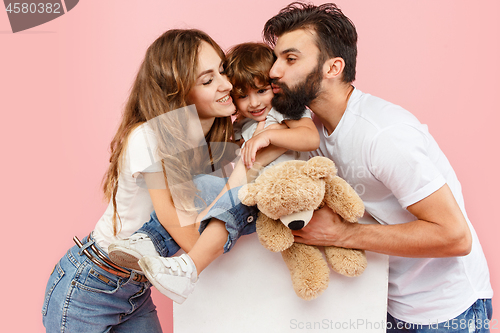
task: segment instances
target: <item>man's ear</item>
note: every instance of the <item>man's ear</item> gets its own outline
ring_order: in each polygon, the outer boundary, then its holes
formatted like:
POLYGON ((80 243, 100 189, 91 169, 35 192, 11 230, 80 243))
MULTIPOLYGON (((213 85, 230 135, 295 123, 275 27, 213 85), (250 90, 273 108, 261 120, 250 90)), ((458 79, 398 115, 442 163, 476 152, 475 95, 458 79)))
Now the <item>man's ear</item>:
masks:
POLYGON ((343 71, 345 67, 345 62, 343 58, 337 57, 335 58, 331 58, 325 61, 324 65, 323 66, 324 75, 326 79, 330 79, 338 77, 341 78, 342 76, 343 71))

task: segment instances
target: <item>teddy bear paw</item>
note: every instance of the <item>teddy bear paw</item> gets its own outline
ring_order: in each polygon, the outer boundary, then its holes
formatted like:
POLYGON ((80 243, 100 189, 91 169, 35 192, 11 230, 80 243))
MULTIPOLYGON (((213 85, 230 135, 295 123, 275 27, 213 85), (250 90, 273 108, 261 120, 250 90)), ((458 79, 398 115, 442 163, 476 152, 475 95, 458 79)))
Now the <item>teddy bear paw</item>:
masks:
POLYGON ((352 277, 361 275, 364 271, 367 265, 367 261, 366 257, 365 252, 361 250, 349 249, 333 247, 325 247, 325 253, 327 260, 331 265, 333 270, 345 276, 352 277))

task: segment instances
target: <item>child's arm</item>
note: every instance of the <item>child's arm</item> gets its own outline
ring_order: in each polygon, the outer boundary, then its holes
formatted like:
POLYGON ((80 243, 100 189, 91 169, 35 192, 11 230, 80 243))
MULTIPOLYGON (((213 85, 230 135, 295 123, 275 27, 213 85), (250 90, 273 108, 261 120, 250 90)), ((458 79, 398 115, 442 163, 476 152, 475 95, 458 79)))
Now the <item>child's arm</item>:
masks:
POLYGON ((246 142, 242 152, 242 158, 246 166, 251 168, 255 161, 255 157, 258 150, 271 145, 296 151, 311 151, 317 149, 320 143, 319 134, 311 118, 305 117, 298 120, 284 120, 289 129, 273 129, 265 130, 255 135, 249 140, 246 142))

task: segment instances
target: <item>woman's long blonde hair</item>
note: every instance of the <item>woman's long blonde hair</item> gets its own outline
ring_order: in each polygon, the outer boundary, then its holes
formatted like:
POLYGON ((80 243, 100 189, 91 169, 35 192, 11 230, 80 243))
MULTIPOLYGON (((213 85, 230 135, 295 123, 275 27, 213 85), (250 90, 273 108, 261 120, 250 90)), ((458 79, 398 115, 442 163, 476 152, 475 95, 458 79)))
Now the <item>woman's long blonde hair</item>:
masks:
MULTIPOLYGON (((205 33, 196 29, 184 30, 176 29, 167 31, 162 35, 147 49, 145 57, 139 69, 129 97, 125 107, 120 125, 110 145, 111 154, 109 167, 103 179, 103 189, 106 200, 111 200, 114 206, 113 223, 115 236, 118 232, 116 200, 121 163, 129 134, 139 125, 171 111, 187 106, 187 96, 194 84, 200 46, 203 41, 209 43, 219 55, 225 61, 224 51, 205 33)), ((169 117, 169 121, 151 122, 154 131, 158 142, 158 155, 162 160, 164 170, 168 170, 169 183, 185 184, 180 198, 183 208, 190 212, 195 209, 193 201, 197 191, 191 181, 194 156, 193 150, 186 149, 187 153, 172 155, 174 145, 176 151, 184 151, 183 147, 190 148, 186 141, 183 120, 183 112, 179 116, 169 117)), ((215 118, 214 124, 205 138, 207 142, 230 142, 232 137, 232 125, 230 117, 215 118)), ((224 145, 215 145, 206 160, 208 164, 212 165, 218 161, 223 153, 224 145)))

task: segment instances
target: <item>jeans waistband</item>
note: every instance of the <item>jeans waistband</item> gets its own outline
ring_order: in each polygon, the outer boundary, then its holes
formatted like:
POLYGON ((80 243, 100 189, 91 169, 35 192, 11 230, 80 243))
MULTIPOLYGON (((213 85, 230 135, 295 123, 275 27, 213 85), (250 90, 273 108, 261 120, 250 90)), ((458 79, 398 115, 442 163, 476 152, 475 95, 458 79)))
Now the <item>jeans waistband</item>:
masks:
POLYGON ((147 278, 141 274, 133 274, 129 271, 115 264, 96 246, 91 234, 84 240, 85 244, 76 237, 78 236, 74 236, 73 240, 77 245, 80 249, 79 253, 86 255, 88 259, 100 268, 114 275, 125 278, 129 278, 133 275, 132 279, 137 282, 148 282, 147 278))

